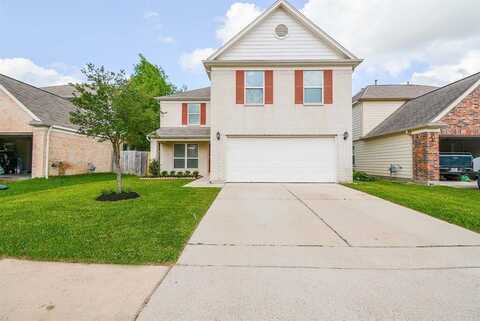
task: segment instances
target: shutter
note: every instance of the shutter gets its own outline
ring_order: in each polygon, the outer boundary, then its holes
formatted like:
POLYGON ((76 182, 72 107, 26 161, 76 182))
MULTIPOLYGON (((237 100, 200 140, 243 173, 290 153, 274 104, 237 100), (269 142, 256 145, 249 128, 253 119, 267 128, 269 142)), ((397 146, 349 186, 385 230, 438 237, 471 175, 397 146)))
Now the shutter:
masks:
POLYGON ((273 104, 273 70, 268 70, 266 71, 265 72, 265 104, 273 104))
POLYGON ((200 125, 205 125, 206 123, 206 103, 201 103, 200 116, 200 125))
POLYGON ((188 104, 186 103, 182 103, 182 125, 188 125, 188 104))
POLYGON ((303 70, 295 70, 295 104, 303 104, 303 70))
POLYGON ((327 104, 333 104, 333 75, 332 70, 325 70, 324 73, 324 91, 325 89, 324 96, 324 103, 327 104))
POLYGON ((244 96, 245 76, 245 72, 242 70, 237 70, 236 73, 236 104, 244 104, 244 96))

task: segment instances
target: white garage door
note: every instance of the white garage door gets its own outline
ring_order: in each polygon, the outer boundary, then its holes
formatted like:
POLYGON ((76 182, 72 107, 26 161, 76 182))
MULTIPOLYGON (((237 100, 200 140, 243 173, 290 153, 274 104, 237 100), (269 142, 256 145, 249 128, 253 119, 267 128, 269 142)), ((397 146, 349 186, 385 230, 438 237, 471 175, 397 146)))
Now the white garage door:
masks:
POLYGON ((336 182, 336 166, 337 158, 334 138, 229 138, 227 142, 226 176, 228 182, 336 182))

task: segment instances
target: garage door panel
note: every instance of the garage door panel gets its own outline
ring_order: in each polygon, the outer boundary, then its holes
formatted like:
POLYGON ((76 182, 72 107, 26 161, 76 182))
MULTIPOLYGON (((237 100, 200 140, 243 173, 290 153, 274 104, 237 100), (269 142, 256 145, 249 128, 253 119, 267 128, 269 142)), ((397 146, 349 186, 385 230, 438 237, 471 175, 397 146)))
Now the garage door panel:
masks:
POLYGON ((227 158, 226 162, 227 174, 227 181, 234 182, 336 182, 336 157, 335 140, 330 138, 232 138, 227 141, 227 158))

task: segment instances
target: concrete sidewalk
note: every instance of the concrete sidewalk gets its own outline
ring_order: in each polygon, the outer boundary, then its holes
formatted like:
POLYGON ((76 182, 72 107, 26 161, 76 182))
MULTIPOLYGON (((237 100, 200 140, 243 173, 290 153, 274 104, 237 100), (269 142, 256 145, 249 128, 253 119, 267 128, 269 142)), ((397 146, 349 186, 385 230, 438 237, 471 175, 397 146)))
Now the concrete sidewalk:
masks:
POLYGON ((163 266, 130 266, 41 262, 7 259, 1 259, 0 264, 0 320, 25 321, 129 321, 133 320, 168 269, 163 266))
POLYGON ((480 235, 422 214, 339 185, 317 184, 227 184, 202 221, 176 265, 170 271, 140 315, 138 320, 250 320, 397 320, 478 320, 480 312, 480 235))

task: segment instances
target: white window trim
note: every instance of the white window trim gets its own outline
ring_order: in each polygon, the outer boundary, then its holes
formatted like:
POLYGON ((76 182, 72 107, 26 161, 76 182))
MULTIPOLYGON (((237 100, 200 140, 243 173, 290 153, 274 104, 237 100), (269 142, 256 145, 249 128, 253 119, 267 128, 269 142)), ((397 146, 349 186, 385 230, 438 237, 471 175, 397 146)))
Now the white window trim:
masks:
POLYGON ((244 88, 244 92, 245 106, 264 106, 265 104, 265 71, 263 70, 245 70, 244 88), (263 81, 263 87, 247 87, 247 73, 250 72, 260 72, 262 73, 263 81), (263 89, 263 96, 262 94, 263 101, 261 104, 257 103, 247 103, 247 89, 263 89))
POLYGON ((303 73, 305 73, 305 71, 314 71, 321 72, 322 74, 322 85, 321 87, 315 86, 305 86, 305 81, 303 84, 303 105, 306 106, 323 106, 325 105, 324 101, 325 89, 324 91, 325 86, 324 81, 324 70, 303 70, 303 73), (322 101, 320 102, 315 102, 311 103, 305 102, 305 89, 308 88, 321 88, 322 90, 322 101))
POLYGON ((196 126, 200 126, 201 122, 201 103, 187 103, 187 125, 196 126), (195 113, 190 113, 190 105, 197 105, 199 106, 198 119, 198 124, 196 123, 194 124, 190 122, 190 114, 195 115, 197 114, 195 113))
POLYGON ((199 168, 199 152, 200 154, 199 148, 199 144, 185 143, 176 143, 174 144, 173 145, 173 169, 176 170, 182 169, 187 170, 191 169, 194 170, 198 170, 199 168), (197 156, 196 158, 187 156, 187 145, 196 145, 197 147, 197 156), (176 157, 175 154, 175 145, 183 145, 184 149, 184 157, 176 157), (189 160, 196 159, 197 161, 197 167, 195 168, 190 168, 186 165, 188 165, 188 160, 191 159, 189 160), (175 167, 175 160, 177 159, 183 159, 185 164, 184 167, 175 167))

